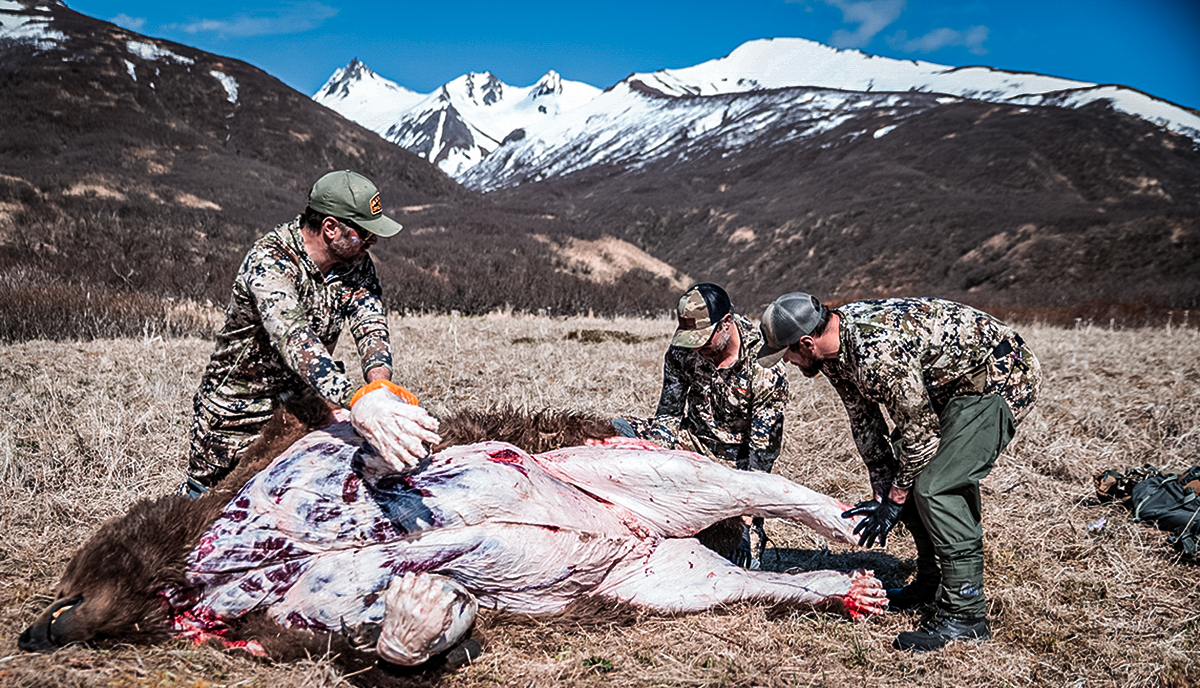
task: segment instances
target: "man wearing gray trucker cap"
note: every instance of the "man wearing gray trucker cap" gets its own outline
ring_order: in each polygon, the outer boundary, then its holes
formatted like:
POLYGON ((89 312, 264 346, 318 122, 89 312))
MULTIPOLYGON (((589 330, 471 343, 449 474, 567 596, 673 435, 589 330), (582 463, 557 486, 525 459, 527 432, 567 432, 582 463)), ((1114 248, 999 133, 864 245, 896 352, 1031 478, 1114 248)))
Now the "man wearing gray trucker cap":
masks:
POLYGON ((935 612, 914 631, 900 632, 894 646, 915 651, 935 650, 954 640, 982 640, 991 636, 984 597, 980 480, 985 477, 1036 399, 1041 383, 1040 363, 1018 334, 996 318, 963 304, 932 298, 900 298, 849 303, 832 311, 808 293, 794 292, 779 297, 765 309, 760 327, 764 342, 758 360, 767 366, 783 360, 796 366, 809 378, 824 373, 844 402, 855 443, 867 467, 874 495, 842 516, 866 515, 856 529, 862 546, 884 545, 897 520, 905 522, 917 548, 917 576, 907 587, 888 590, 889 607, 901 610, 935 604, 935 612), (896 429, 890 432, 880 407, 886 410, 896 429))
POLYGON ((436 441, 436 421, 416 405, 414 396, 391 382, 392 362, 388 328, 379 284, 368 249, 380 238, 400 233, 401 225, 383 214, 379 191, 369 179, 347 169, 323 175, 312 187, 304 213, 261 237, 249 250, 235 278, 224 322, 193 402, 194 412, 190 435, 188 479, 179 491, 194 497, 207 491, 233 469, 278 405, 316 397, 334 406, 352 407, 351 422, 388 459, 407 466, 423 455, 422 441, 436 441), (353 335, 367 386, 361 388, 348 379, 341 364, 331 356, 345 323, 353 335))

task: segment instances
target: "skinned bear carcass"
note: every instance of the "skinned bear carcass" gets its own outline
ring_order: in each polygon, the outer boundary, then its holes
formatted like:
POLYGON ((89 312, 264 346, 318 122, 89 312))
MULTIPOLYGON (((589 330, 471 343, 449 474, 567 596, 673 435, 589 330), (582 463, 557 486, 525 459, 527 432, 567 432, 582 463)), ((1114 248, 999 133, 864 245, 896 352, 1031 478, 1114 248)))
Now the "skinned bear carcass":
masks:
MULTIPOLYGON (((583 598, 598 598, 666 612, 695 611, 738 600, 798 603, 839 611, 856 618, 881 612, 887 601, 879 582, 867 572, 811 571, 795 575, 739 569, 691 537, 717 521, 742 515, 782 518, 807 525, 828 538, 850 543, 855 522, 839 516, 849 506, 774 475, 740 471, 686 452, 668 451, 592 428, 565 439, 542 441, 551 433, 483 428, 491 436, 533 435, 529 451, 495 440, 448 447, 429 456, 414 472, 398 475, 383 471, 341 411, 327 425, 292 444, 265 467, 245 465, 214 493, 194 502, 171 502, 168 509, 142 502, 121 520, 107 524, 75 555, 57 589, 55 601, 20 638, 21 649, 43 650, 100 637, 150 641, 172 636, 212 639, 259 654, 274 654, 261 636, 264 623, 325 635, 399 665, 418 665, 454 646, 469 633, 479 606, 528 614, 552 614, 583 598)), ((262 462, 291 436, 279 431, 265 439, 262 462)))

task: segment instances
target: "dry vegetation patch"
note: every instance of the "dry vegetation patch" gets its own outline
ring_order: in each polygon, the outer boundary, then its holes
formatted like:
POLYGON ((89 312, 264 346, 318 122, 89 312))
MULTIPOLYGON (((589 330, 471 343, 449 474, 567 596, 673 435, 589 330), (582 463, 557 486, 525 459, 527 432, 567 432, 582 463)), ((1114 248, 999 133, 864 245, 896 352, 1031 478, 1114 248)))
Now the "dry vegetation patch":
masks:
MULTIPOLYGON (((1111 330, 1023 325, 1021 331, 1039 354, 1047 375, 1043 398, 984 484, 987 585, 996 639, 980 646, 960 645, 922 657, 892 651, 891 638, 916 623, 915 615, 890 615, 858 625, 829 615, 743 605, 680 617, 645 614, 608 623, 494 620, 488 649, 475 665, 440 680, 446 686, 657 685, 794 686, 846 685, 1181 686, 1200 684, 1200 590, 1195 569, 1174 560, 1163 533, 1130 522, 1119 508, 1095 502, 1090 477, 1103 469, 1149 463, 1173 468, 1200 462, 1200 333, 1193 329, 1111 330), (1086 527, 1103 516, 1109 520, 1098 533, 1086 527)), ((181 480, 192 394, 212 345, 207 340, 145 338, 80 342, 35 341, 0 346, 0 627, 7 650, 0 650, 0 685, 320 685, 345 685, 326 658, 276 667, 178 641, 159 647, 71 648, 46 657, 17 653, 15 638, 43 607, 69 556, 104 520, 121 513, 136 499, 161 495, 181 480)), ((434 413, 493 404, 576 409, 607 415, 651 413, 658 397, 662 357, 673 324, 666 320, 555 318, 495 314, 487 317, 422 316, 394 320, 397 375, 434 413)), ((779 473, 850 502, 866 493, 866 473, 854 450, 842 408, 828 384, 794 375, 779 473)), ((803 528, 770 521, 767 567, 872 567, 887 585, 899 585, 912 570, 913 547, 898 532, 885 552, 826 546, 803 528)))

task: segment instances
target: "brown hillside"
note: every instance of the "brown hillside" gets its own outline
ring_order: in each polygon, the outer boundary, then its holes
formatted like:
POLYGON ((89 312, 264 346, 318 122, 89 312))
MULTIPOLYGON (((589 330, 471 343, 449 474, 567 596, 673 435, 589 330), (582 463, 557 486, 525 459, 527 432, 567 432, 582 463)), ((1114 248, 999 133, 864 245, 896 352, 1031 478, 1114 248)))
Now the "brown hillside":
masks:
POLYGON ((1115 316, 1134 322, 1150 311, 1196 309, 1200 301, 1200 152, 1192 140, 1098 105, 1076 110, 1052 107, 1027 108, 966 102, 934 108, 898 121, 869 112, 818 137, 681 162, 659 161, 636 173, 593 168, 557 180, 523 185, 500 194, 512 201, 555 206, 584 226, 607 228, 693 277, 726 283, 742 307, 753 312, 779 293, 803 288, 833 300, 895 295, 940 294, 1003 310, 1035 307, 1041 314, 1115 316), (890 124, 899 126, 877 140, 868 133, 890 124))
POLYGON ((68 36, 59 47, 41 51, 21 42, 0 46, 0 212, 0 266, 18 265, 105 283, 116 274, 135 287, 223 299, 229 275, 247 244, 265 229, 298 213, 312 180, 329 169, 351 167, 379 180, 390 212, 404 205, 462 197, 461 189, 423 161, 343 119, 248 64, 138 35, 51 3, 52 29, 68 36), (191 65, 166 56, 147 61, 127 48, 129 40, 151 45, 190 61, 191 65), (219 71, 237 80, 236 106, 211 71, 219 71))
POLYGON ((301 212, 311 182, 330 169, 353 168, 377 181, 387 212, 410 229, 374 250, 393 309, 483 312, 505 307, 556 312, 645 310, 666 280, 636 269, 617 278, 618 299, 601 293, 580 267, 558 257, 540 236, 569 236, 571 225, 534 210, 502 209, 461 187, 425 161, 345 119, 251 65, 167 41, 149 38, 75 12, 59 3, 29 3, 24 14, 51 19, 48 28, 67 37, 55 45, 0 41, 0 238, 0 339, 90 336, 152 332, 205 332, 212 323, 184 314, 164 298, 224 305, 235 269, 254 238, 301 212), (237 81, 237 103, 233 103, 214 70, 237 81))

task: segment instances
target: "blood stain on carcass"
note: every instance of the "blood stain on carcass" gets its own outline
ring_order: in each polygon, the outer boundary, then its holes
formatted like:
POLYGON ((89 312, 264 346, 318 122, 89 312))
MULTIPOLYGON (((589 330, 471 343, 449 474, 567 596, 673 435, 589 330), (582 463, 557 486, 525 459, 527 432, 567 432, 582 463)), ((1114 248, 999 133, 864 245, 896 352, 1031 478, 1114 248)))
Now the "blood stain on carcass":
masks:
POLYGON ((358 497, 361 480, 357 473, 349 473, 345 479, 342 490, 342 498, 345 503, 350 503, 356 501, 358 497))

